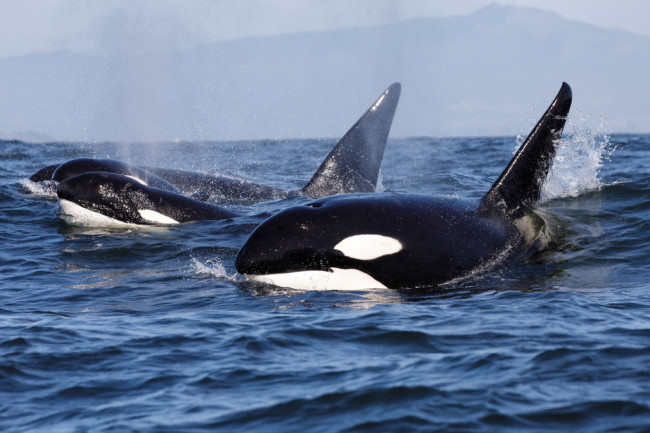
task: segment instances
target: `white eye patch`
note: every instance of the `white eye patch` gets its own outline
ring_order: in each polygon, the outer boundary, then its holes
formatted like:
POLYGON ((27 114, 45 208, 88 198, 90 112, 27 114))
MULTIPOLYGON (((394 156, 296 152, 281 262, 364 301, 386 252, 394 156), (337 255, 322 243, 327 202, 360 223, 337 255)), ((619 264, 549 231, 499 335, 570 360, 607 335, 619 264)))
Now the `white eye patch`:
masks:
POLYGON ((403 249, 403 245, 397 240, 393 238, 385 236, 373 234, 363 234, 348 237, 344 239, 333 248, 338 250, 348 257, 361 260, 372 260, 383 256, 397 253, 403 249))
POLYGON ((162 225, 171 224, 178 224, 178 221, 177 221, 162 214, 153 210, 148 209, 138 210, 138 211, 142 218, 147 221, 154 224, 164 224, 162 225))

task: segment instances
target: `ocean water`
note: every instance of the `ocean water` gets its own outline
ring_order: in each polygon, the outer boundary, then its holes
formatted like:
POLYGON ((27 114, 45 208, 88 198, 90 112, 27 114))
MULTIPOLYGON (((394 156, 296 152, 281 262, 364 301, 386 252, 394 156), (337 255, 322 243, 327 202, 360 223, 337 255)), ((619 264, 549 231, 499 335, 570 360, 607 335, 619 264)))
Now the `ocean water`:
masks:
MULTIPOLYGON (((297 292, 245 281, 234 269, 234 256, 256 225, 281 208, 307 201, 299 198, 258 203, 227 202, 228 208, 247 214, 242 218, 145 229, 83 229, 68 226, 57 217, 57 203, 53 196, 25 179, 43 166, 78 157, 114 158, 144 164, 232 175, 287 188, 303 187, 337 140, 122 144, 0 142, 0 430, 8 432, 183 432, 206 431, 249 432, 427 432, 650 431, 650 175, 650 135, 609 135, 576 128, 566 134, 540 207, 553 238, 549 249, 526 260, 455 286, 426 291, 297 292)), ((389 140, 382 169, 380 190, 424 193, 479 200, 512 157, 518 138, 417 138, 389 140)))

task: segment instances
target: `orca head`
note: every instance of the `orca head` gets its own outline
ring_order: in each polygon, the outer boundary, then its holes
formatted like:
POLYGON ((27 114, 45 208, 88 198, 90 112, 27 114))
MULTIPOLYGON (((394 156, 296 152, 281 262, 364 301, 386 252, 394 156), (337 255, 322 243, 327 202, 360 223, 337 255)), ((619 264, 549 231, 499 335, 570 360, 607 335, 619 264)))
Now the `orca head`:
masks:
POLYGON ((71 225, 94 226, 118 223, 156 225, 166 225, 203 220, 217 220, 231 218, 239 215, 221 207, 198 201, 184 195, 144 185, 129 177, 109 172, 88 172, 83 174, 66 179, 59 184, 57 191, 62 212, 61 217, 71 225))
POLYGON ((64 211, 71 208, 70 203, 86 210, 121 222, 141 224, 146 223, 139 210, 150 208, 149 201, 145 192, 145 186, 126 176, 105 172, 88 172, 65 179, 58 184, 57 193, 64 211))
POLYGON ((350 290, 383 289, 387 287, 375 271, 382 258, 400 253, 404 248, 396 233, 390 230, 392 216, 381 217, 380 208, 387 206, 384 200, 376 201, 373 194, 345 194, 324 198, 283 210, 258 226, 237 255, 236 266, 238 272, 253 280, 296 289, 321 290, 350 290))
POLYGON ((71 160, 59 165, 52 174, 52 180, 57 182, 89 172, 103 172, 119 174, 125 176, 145 185, 173 192, 178 192, 178 189, 172 184, 148 171, 134 165, 120 161, 111 159, 99 159, 79 158, 71 160))

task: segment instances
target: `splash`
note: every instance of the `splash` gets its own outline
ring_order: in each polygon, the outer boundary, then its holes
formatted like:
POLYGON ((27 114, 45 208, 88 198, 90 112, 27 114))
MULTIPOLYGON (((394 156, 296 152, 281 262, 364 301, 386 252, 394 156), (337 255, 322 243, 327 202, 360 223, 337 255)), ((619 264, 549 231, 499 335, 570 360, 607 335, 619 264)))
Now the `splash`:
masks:
POLYGON ((35 195, 37 197, 42 197, 56 199, 58 198, 56 192, 56 183, 52 181, 33 182, 28 179, 23 179, 19 182, 21 186, 31 194, 35 195))
POLYGON ((237 281, 237 275, 236 273, 230 276, 228 274, 220 258, 216 257, 217 258, 207 259, 204 263, 195 258, 192 258, 192 262, 194 274, 198 275, 215 277, 219 279, 224 279, 233 282, 237 281))
MULTIPOLYGON (((601 117, 600 124, 595 130, 590 125, 589 116, 584 117, 578 111, 579 121, 568 120, 567 124, 573 131, 568 135, 566 127, 564 137, 560 142, 550 173, 542 191, 541 201, 547 201, 563 197, 572 197, 580 195, 586 192, 600 189, 603 185, 600 176, 601 170, 605 161, 609 160, 617 146, 611 141, 610 133, 606 127, 601 117)), ((517 137, 518 142, 523 141, 522 137, 517 137)))

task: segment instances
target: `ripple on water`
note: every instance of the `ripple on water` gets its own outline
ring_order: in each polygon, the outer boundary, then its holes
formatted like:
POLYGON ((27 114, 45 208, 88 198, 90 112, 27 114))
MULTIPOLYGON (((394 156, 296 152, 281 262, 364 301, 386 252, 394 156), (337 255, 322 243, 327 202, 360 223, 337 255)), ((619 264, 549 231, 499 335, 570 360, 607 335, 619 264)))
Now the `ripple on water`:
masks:
MULTIPOLYGON (((649 417, 650 383, 648 256, 648 136, 615 136, 610 143, 629 142, 607 157, 611 145, 579 130, 562 144, 582 148, 584 155, 566 154, 542 205, 557 233, 556 247, 529 260, 438 291, 298 292, 244 281, 234 271, 235 254, 258 223, 284 207, 304 203, 305 198, 237 206, 248 215, 240 219, 184 225, 158 230, 84 230, 67 227, 56 215, 57 206, 52 194, 20 181, 41 167, 75 157, 143 155, 137 145, 59 143, 39 146, 14 143, 0 177, 0 236, 4 241, 0 258, 0 426, 6 431, 428 431, 645 431, 649 417)), ((391 140, 381 169, 385 189, 479 199, 511 155, 514 139, 419 139, 391 140)), ((173 156, 178 168, 237 174, 277 186, 290 188, 304 184, 333 143, 326 141, 290 140, 281 142, 160 144, 157 153, 173 156), (278 154, 290 154, 295 164, 288 165, 278 154)))

